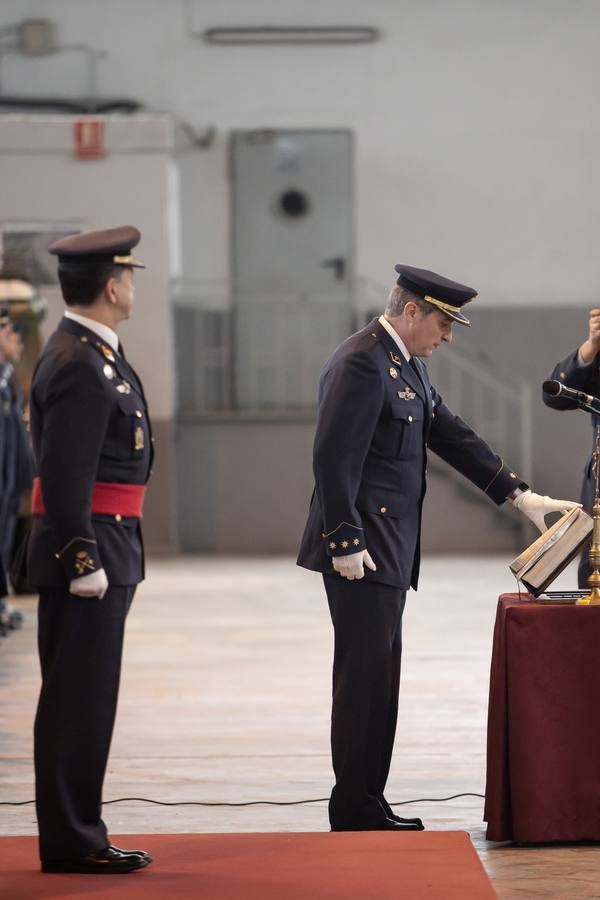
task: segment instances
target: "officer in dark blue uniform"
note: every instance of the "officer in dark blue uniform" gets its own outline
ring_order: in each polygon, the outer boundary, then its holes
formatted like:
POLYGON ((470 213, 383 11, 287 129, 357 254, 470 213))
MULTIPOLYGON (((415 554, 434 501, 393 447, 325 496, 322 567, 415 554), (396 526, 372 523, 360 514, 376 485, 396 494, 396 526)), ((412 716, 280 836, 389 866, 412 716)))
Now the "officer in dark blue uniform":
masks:
POLYGON ((398 280, 390 294, 385 314, 342 343, 324 365, 320 378, 318 416, 313 459, 315 486, 298 559, 299 565, 322 573, 335 632, 333 679, 332 752, 336 781, 328 807, 332 830, 422 830, 422 820, 396 817, 384 796, 396 730, 401 653, 401 623, 407 588, 417 589, 420 560, 421 509, 426 489, 426 449, 431 449, 486 493, 497 505, 509 498, 543 530, 545 513, 575 505, 534 495, 515 472, 463 421, 453 414, 430 383, 422 357, 429 357, 442 343, 451 341, 453 322, 470 325, 461 308, 477 294, 473 289, 426 270, 397 265, 398 280))
MULTIPOLYGON (((596 396, 600 395, 600 309, 594 308, 590 310, 588 334, 586 340, 563 360, 556 365, 550 377, 561 382, 568 387, 596 396)), ((592 469, 592 451, 586 461, 581 492, 581 503, 591 515, 595 492, 595 481, 592 469)), ((567 398, 559 396, 554 397, 544 393, 543 400, 547 406, 560 411, 578 409, 577 403, 567 398)), ((588 588, 588 579, 591 572, 589 561, 588 546, 581 555, 578 570, 578 584, 580 588, 588 588)), ((593 435, 600 424, 600 416, 592 415, 593 435)))
POLYGON ((131 253, 141 235, 131 225, 72 236, 54 243, 49 251, 58 256, 58 275, 67 308, 63 319, 46 344, 34 372, 30 404, 30 424, 37 470, 32 499, 33 522, 27 556, 28 579, 39 591, 39 644, 42 684, 35 725, 36 798, 42 871, 113 874, 146 867, 152 860, 144 851, 127 851, 111 846, 101 814, 102 788, 116 710, 125 620, 138 583, 144 578, 144 554, 140 524, 145 486, 150 474, 153 454, 150 421, 142 384, 126 358, 116 332, 131 313, 134 300, 133 270, 144 267, 131 253))

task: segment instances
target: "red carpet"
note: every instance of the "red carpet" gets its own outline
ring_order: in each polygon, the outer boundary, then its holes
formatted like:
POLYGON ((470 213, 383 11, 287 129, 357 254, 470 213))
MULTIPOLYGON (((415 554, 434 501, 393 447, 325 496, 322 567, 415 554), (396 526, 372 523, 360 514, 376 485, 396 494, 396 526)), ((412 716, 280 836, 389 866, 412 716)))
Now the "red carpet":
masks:
POLYGON ((0 837, 0 897, 4 900, 76 900, 85 896, 103 900, 175 900, 183 897, 198 900, 390 900, 496 900, 496 896, 466 832, 433 832, 396 834, 370 832, 366 833, 291 833, 130 835, 113 837, 117 846, 148 849, 156 860, 147 870, 120 876, 40 874, 37 856, 37 840, 33 837, 0 837))

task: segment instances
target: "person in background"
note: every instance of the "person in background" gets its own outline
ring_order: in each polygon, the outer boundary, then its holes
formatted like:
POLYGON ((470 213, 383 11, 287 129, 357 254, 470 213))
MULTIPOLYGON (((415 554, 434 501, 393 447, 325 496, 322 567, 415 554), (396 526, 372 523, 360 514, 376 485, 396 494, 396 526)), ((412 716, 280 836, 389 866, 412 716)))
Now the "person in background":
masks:
POLYGON ((15 376, 15 368, 20 361, 23 353, 23 343, 20 333, 15 329, 7 309, 2 308, 0 312, 0 412, 1 420, 0 431, 1 437, 0 460, 0 565, 2 569, 0 580, 0 624, 5 630, 19 628, 22 623, 22 614, 8 599, 10 587, 8 575, 12 558, 16 524, 21 495, 32 487, 33 465, 30 441, 23 419, 23 394, 15 376))
MULTIPOLYGON (((600 394, 600 309, 592 308, 589 313, 588 330, 587 336, 580 345, 554 367, 550 379, 559 381, 568 387, 596 396, 600 394)), ((591 516, 595 490, 595 482, 592 467, 593 446, 585 464, 580 500, 584 508, 591 516)), ((578 409, 578 404, 573 400, 560 395, 556 397, 543 393, 543 401, 548 407, 560 411, 578 409)), ((586 588, 591 571, 587 545, 580 557, 578 569, 578 588, 586 588)), ((593 414, 591 417, 594 436, 600 423, 600 416, 593 414)))

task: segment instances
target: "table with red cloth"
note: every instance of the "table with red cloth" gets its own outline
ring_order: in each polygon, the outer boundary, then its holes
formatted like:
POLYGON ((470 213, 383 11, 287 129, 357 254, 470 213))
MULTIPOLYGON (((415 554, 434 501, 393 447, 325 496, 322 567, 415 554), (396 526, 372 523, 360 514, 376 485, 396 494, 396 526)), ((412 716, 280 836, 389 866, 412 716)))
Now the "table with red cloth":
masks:
POLYGON ((493 841, 543 842, 600 840, 600 606, 579 606, 536 602, 526 594, 503 594, 499 599, 494 633, 489 700, 486 799, 484 817, 488 824, 486 838, 493 841))

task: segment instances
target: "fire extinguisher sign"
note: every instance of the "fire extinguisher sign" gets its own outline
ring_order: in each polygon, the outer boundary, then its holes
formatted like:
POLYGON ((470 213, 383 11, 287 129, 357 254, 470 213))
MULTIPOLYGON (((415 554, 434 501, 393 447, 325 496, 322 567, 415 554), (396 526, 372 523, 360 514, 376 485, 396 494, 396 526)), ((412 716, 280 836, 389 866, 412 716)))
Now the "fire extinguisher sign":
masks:
POLYGON ((74 154, 76 159, 102 159, 106 154, 104 140, 104 121, 100 119, 83 119, 75 122, 73 135, 74 145, 74 154))

